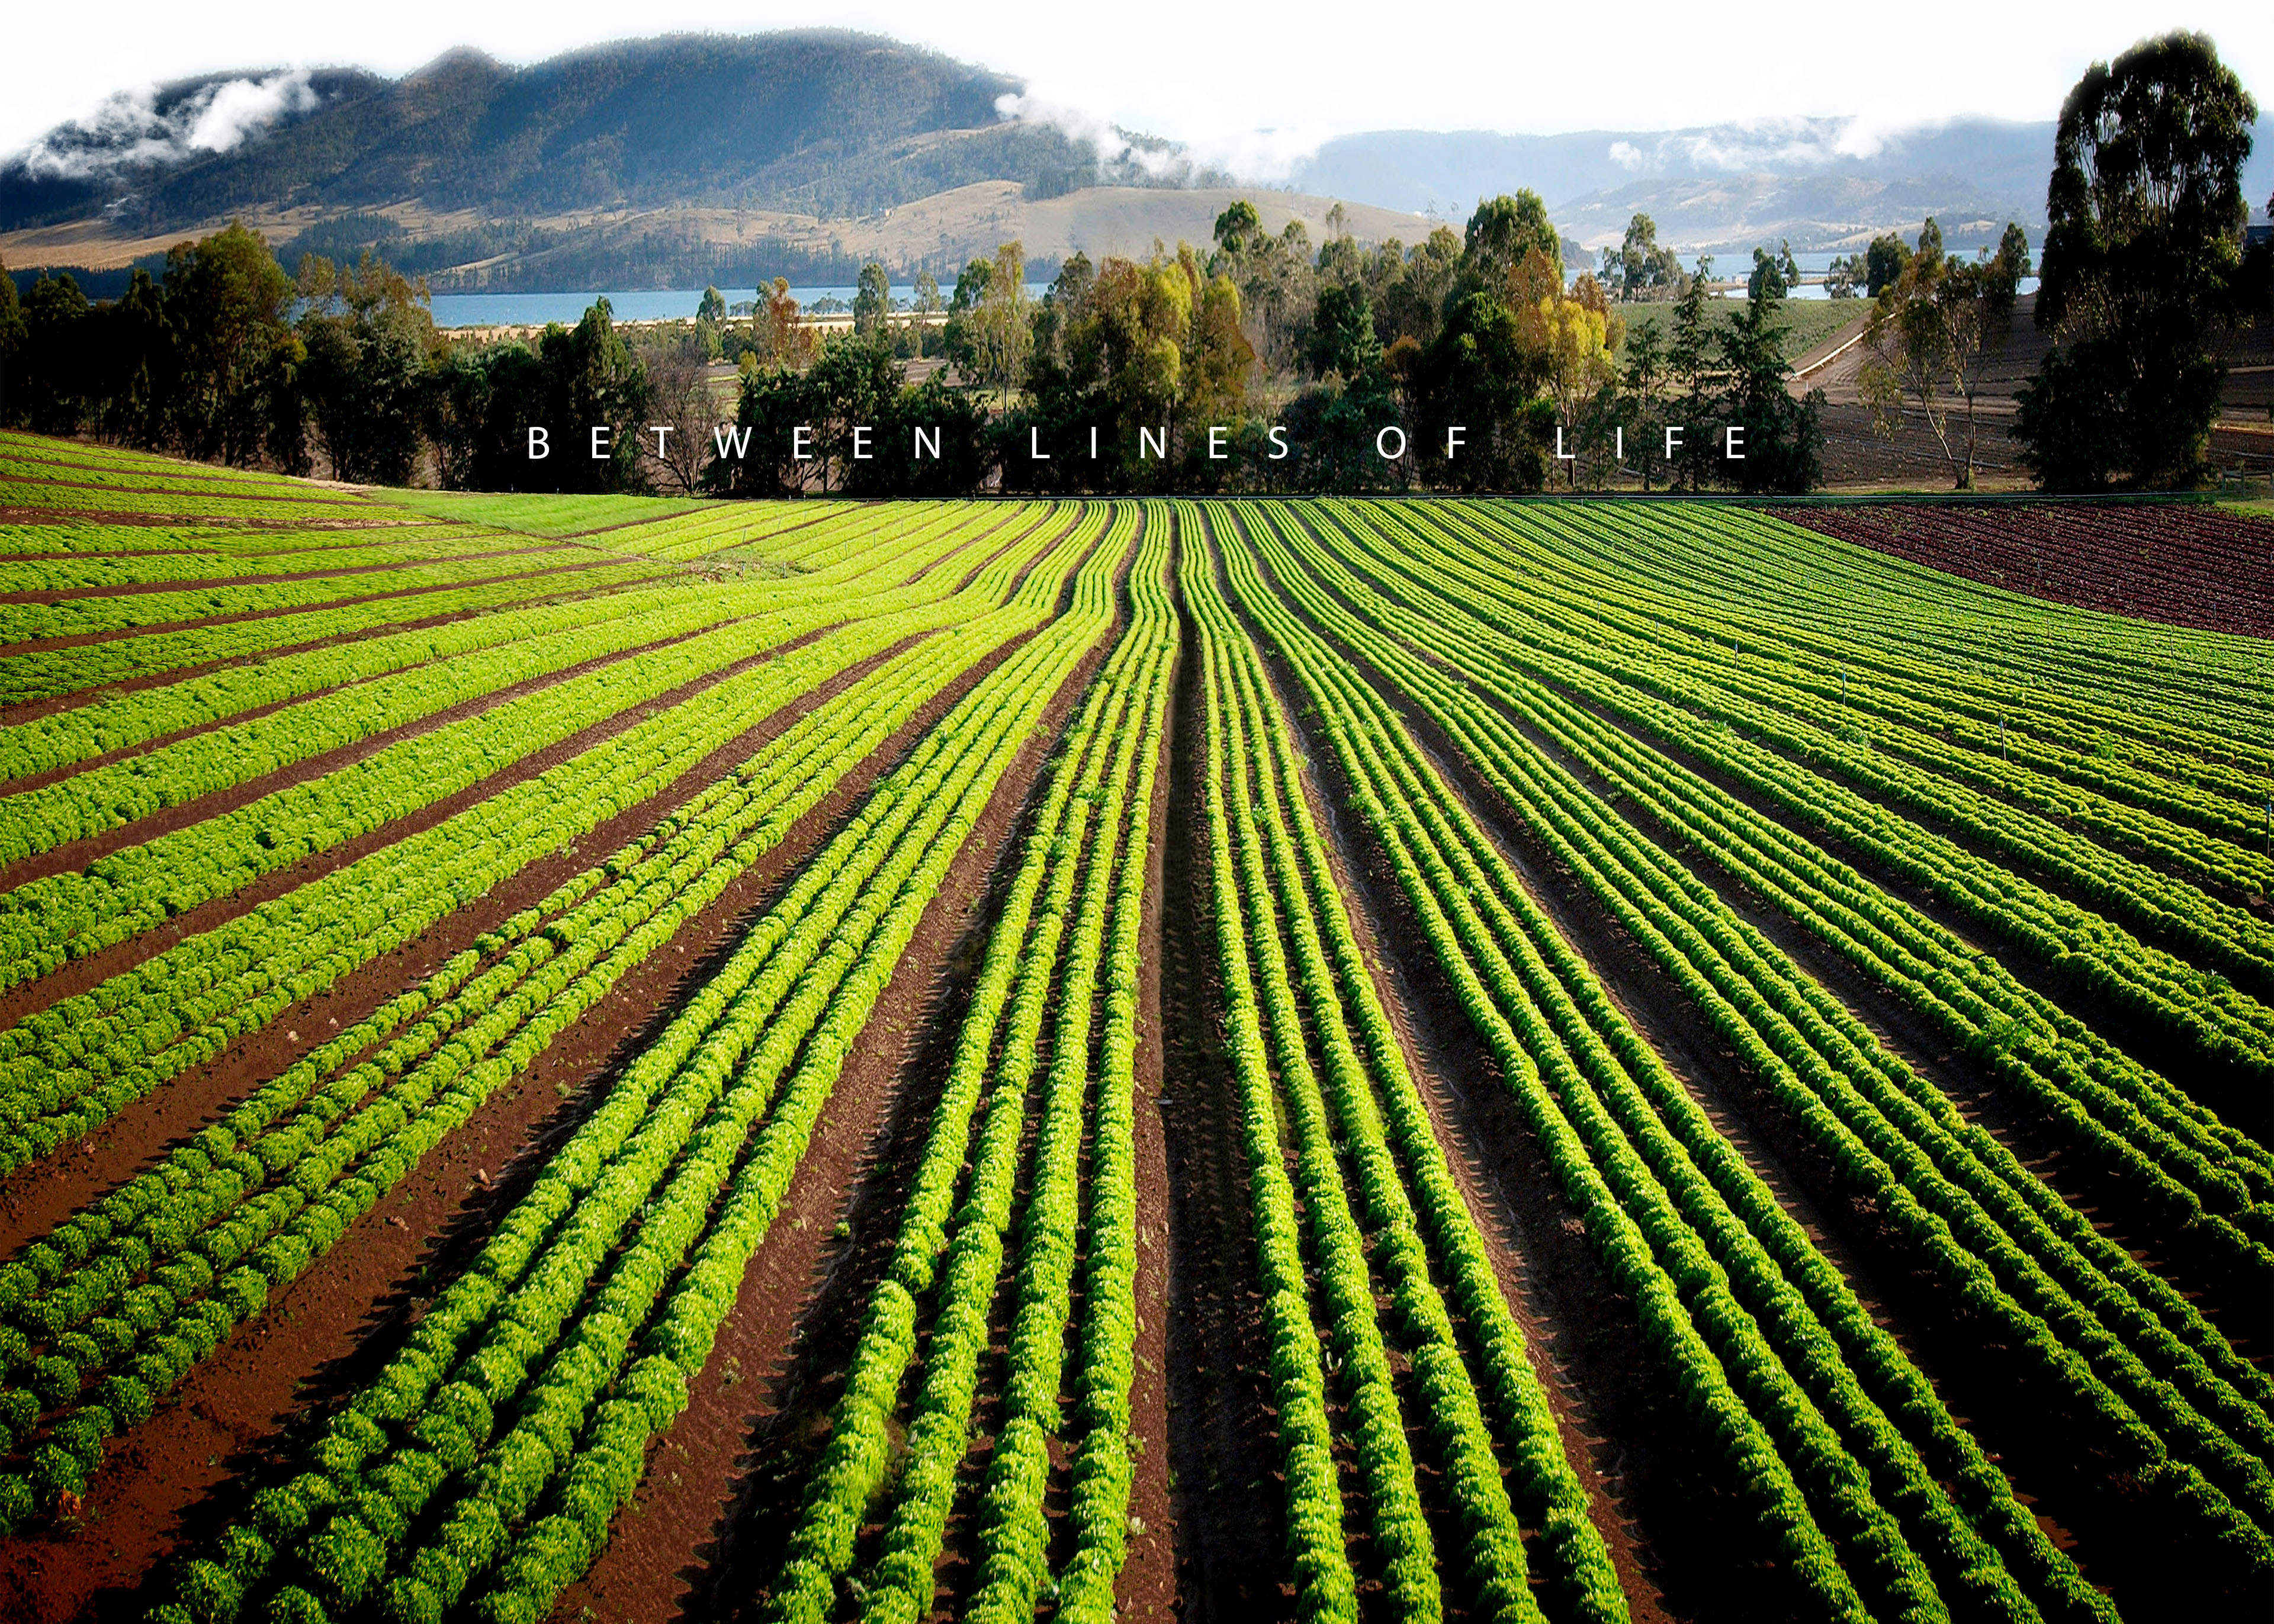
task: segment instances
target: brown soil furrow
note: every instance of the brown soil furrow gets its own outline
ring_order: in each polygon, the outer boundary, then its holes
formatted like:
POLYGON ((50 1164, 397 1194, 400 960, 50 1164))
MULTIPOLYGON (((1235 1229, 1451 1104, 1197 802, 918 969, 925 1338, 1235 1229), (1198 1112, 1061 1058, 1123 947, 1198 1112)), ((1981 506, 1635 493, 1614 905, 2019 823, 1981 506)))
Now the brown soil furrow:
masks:
MULTIPOLYGON (((215 1060, 184 1072, 152 1094, 137 1101, 67 1150, 0 1181, 0 1258, 7 1255, 147 1165, 152 1157, 201 1126, 261 1081, 278 1073, 306 1047, 293 1034, 358 1020, 390 996, 417 983, 477 938, 650 828, 703 787, 723 778, 798 721, 892 657, 897 648, 848 668, 709 756, 668 789, 614 816, 566 850, 542 856, 471 903, 448 914, 415 941, 356 968, 326 992, 285 1012, 215 1060)), ((876 774, 865 765, 846 780, 866 785, 876 774)))
POLYGON ((561 602, 668 584, 665 577, 620 582, 573 592, 537 595, 530 598, 390 622, 380 628, 363 628, 295 643, 275 645, 230 657, 171 666, 63 694, 0 706, 0 726, 17 725, 102 699, 162 686, 235 666, 248 665, 380 635, 432 628, 481 616, 561 602))
POLYGON ((1177 1554, 1182 1539, 1171 1480, 1171 1371, 1168 1336, 1177 1237, 1172 1231, 1165 1116, 1169 1036, 1165 974, 1169 908, 1166 890, 1172 774, 1184 744, 1175 696, 1183 691, 1186 668, 1180 651, 1175 656, 1148 833, 1148 866, 1140 938, 1141 970, 1134 1087, 1134 1160, 1137 1245, 1133 1295, 1137 1316, 1130 1414, 1135 1458, 1126 1554, 1116 1596, 1120 1615, 1132 1620, 1166 1620, 1178 1612, 1177 1554))
MULTIPOLYGON (((637 659, 750 618, 737 617, 623 651, 596 657, 472 697, 356 741, 163 808, 140 818, 0 868, 0 887, 11 888, 46 876, 81 871, 108 854, 155 839, 170 831, 230 812, 293 785, 313 781, 403 741, 426 734, 593 672, 637 659)), ((802 635, 779 646, 784 652, 839 628, 833 625, 802 635)))
POLYGON ((832 1097, 779 1215, 749 1267, 712 1361, 693 1385, 689 1406, 651 1457, 650 1474, 593 1570, 560 1599, 554 1616, 738 1618, 755 1608, 802 1505, 806 1477, 822 1446, 868 1298, 890 1259, 907 1191, 1004 892, 1016 868, 1033 793, 1050 750, 1111 643, 1093 650, 1053 699, 1043 725, 1022 743, 896 969, 869 1030, 832 1097))
MULTIPOLYGON (((604 567, 611 560, 585 558, 539 569, 511 571, 493 576, 346 597, 311 605, 233 613, 186 620, 0 643, 0 657, 53 651, 128 638, 198 629, 254 620, 287 620, 291 616, 330 612, 350 607, 474 589, 604 567)), ((650 584, 667 579, 667 574, 648 579, 650 584)))
MULTIPOLYGON (((1285 1552, 1284 1455, 1269 1378, 1270 1339, 1264 1321, 1239 1101, 1217 1018, 1223 1004, 1216 964, 1203 793, 1207 761, 1197 628, 1180 598, 1183 629, 1171 726, 1183 745, 1171 758, 1163 805, 1163 896, 1166 912, 1159 967, 1164 1080, 1156 1108, 1163 1141, 1169 1302, 1163 1328, 1168 1497, 1173 1522, 1174 1608, 1183 1624, 1255 1624, 1293 1617, 1295 1597, 1285 1552)), ((1179 569, 1206 567, 1196 543, 1179 569)))
MULTIPOLYGON (((525 545, 305 571, 116 583, 90 586, 0 592, 0 604, 58 604, 98 598, 125 598, 166 592, 224 590, 237 587, 340 580, 390 570, 558 552, 574 544, 554 541, 531 542, 525 545)), ((619 556, 578 549, 584 563, 599 565, 619 556)), ((43 559, 75 560, 96 555, 73 554, 46 555, 24 561, 40 561, 43 559)))
MULTIPOLYGON (((644 1047, 727 956, 754 919, 877 783, 1002 654, 949 686, 809 812, 785 839, 556 1041, 522 1080, 501 1092, 253 1323, 189 1377, 151 1420, 117 1445, 94 1480, 84 1526, 0 1545, 0 1614, 26 1622, 131 1617, 160 1598, 139 1588, 177 1547, 214 1531, 326 1406, 374 1372, 432 1297, 456 1274, 620 1068, 644 1047)), ((365 966, 360 997, 342 987, 293 1012, 302 1021, 334 1007, 350 1019, 465 945, 482 929, 537 900, 591 860, 562 855, 533 866, 380 965, 365 966)), ((785 711, 706 761, 681 784, 689 791, 722 775, 795 719, 785 711)), ((587 852, 608 850, 651 825, 685 795, 672 793, 619 816, 586 839, 587 852)), ((808 1160, 835 1158, 848 1142, 833 1102, 808 1160)), ((829 1176, 806 1172, 775 1234, 784 1237, 829 1176)), ((247 1082, 287 1063, 297 1046, 273 1052, 265 1069, 252 1071, 247 1045, 225 1064, 247 1082)), ((774 1292, 746 1291, 720 1344, 728 1356, 757 1298, 772 1306, 774 1292)), ((694 1408, 673 1435, 679 1440, 728 1368, 722 1358, 707 1369, 694 1408)), ((102 1157, 126 1177, 156 1148, 126 1161, 114 1142, 102 1157)), ((153 1134, 157 1145, 195 1130, 196 1121, 177 1120, 175 1134, 153 1134)), ((124 1115, 94 1137, 126 1138, 124 1115)), ((70 1202, 41 1202, 67 1212, 114 1179, 70 1202)), ((819 692, 796 706, 802 715, 825 701, 819 692)), ((18 1236, 41 1229, 10 1214, 18 1236)), ((935 931, 936 902, 916 942, 935 931)), ((855 671, 831 684, 832 693, 858 679, 855 671)), ((895 1008, 896 980, 879 1011, 895 1008)), ((817 1244, 826 1225, 808 1225, 817 1244)))
POLYGON ((163 924, 72 962, 0 996, 0 1027, 12 1023, 31 1011, 92 988, 192 936, 252 911, 261 904, 432 827, 503 790, 538 776, 654 715, 694 700, 719 683, 826 634, 815 633, 766 650, 591 726, 478 782, 387 823, 176 915, 163 924))

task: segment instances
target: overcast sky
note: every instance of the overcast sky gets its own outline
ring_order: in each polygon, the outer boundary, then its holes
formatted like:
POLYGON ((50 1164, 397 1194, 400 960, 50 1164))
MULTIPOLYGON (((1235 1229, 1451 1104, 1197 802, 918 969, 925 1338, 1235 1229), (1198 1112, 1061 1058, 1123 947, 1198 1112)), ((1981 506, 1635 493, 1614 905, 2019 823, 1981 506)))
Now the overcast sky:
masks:
POLYGON ((459 44, 521 64, 610 38, 688 30, 744 33, 826 24, 912 39, 1026 79, 1037 103, 1188 142, 1206 156, 1253 173, 1339 133, 1387 128, 1551 132, 1594 128, 1653 129, 1791 115, 1853 115, 1887 128, 1963 113, 2046 120, 2087 62, 2176 26, 2207 30, 2261 101, 2274 101, 2274 6, 2264 0, 2062 0, 2050 6, 2011 0, 1984 9, 1872 7, 1806 0, 1779 11, 1687 1, 1582 5, 1464 0, 1432 4, 1085 4, 1080 0, 997 0, 974 7, 857 0, 832 9, 657 0, 630 5, 588 0, 395 0, 376 11, 268 0, 184 5, 178 0, 116 0, 96 6, 26 4, 11 8, 0 80, 0 154, 18 149, 61 120, 87 114, 110 93, 205 71, 347 64, 400 74, 459 44))

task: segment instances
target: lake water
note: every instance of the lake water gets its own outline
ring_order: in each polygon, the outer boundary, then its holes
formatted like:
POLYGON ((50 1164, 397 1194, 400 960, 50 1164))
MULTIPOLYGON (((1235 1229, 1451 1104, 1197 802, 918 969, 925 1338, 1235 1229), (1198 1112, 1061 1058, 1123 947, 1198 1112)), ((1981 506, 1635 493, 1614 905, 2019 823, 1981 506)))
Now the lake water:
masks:
MULTIPOLYGON (((636 290, 574 293, 508 293, 436 294, 432 298, 433 320, 441 327, 536 325, 556 321, 572 327, 597 298, 606 297, 615 320, 689 320, 697 314, 704 289, 670 290, 636 290)), ((852 286, 793 286, 789 293, 805 307, 828 297, 850 306, 857 289, 852 286)), ((754 300, 753 289, 721 288, 728 306, 754 300)), ((890 291, 894 301, 914 301, 913 285, 893 285, 890 291)), ((1029 283, 1029 296, 1038 297, 1047 289, 1045 284, 1029 283)), ((940 290, 944 298, 953 292, 953 282, 940 290)))

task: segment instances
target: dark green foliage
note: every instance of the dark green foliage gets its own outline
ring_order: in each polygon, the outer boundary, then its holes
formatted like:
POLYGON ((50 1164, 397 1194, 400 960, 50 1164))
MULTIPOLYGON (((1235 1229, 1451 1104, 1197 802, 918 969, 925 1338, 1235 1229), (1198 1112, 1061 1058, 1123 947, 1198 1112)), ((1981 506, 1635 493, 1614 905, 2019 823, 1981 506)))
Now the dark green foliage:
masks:
POLYGON ((2248 211, 2239 184, 2257 106, 2205 35, 2176 33, 2142 43, 2109 64, 2094 64, 2067 99, 2058 130, 2036 320, 2057 335, 2057 345, 2024 393, 2015 432, 2026 462, 2047 488, 2089 490, 2118 481, 2140 487, 2186 486, 2197 481, 2225 369, 2211 338, 2242 289, 2240 238, 2248 211))
POLYGON ((442 374, 439 443, 445 485, 459 489, 602 492, 639 489, 636 432, 646 417, 650 392, 644 370, 614 327, 607 301, 600 299, 572 330, 553 324, 539 337, 534 350, 517 342, 486 350, 453 352, 442 374), (531 458, 529 430, 544 427, 550 455, 531 458), (592 455, 594 426, 608 429, 603 456, 592 455))
POLYGON ((1559 237, 1539 195, 1525 188, 1512 197, 1504 194, 1481 203, 1467 222, 1465 246, 1470 276, 1479 285, 1497 286, 1526 253, 1537 249, 1560 266, 1562 256, 1559 237))
MULTIPOLYGON (((1742 430, 1742 458, 1722 455, 1715 465, 1720 477, 1743 493, 1799 494, 1820 484, 1824 436, 1820 419, 1824 396, 1819 389, 1795 401, 1787 386, 1786 329, 1775 322, 1776 301, 1758 291, 1748 302, 1745 312, 1719 335, 1728 379, 1723 402, 1724 434, 1731 427, 1742 430)), ((1772 282, 1765 259, 1757 259, 1756 284, 1764 290, 1772 282)))
POLYGON ((1912 257, 1912 249, 1896 233, 1889 232, 1874 238, 1869 246, 1865 258, 1865 296, 1875 299, 1887 288, 1897 281, 1912 257))

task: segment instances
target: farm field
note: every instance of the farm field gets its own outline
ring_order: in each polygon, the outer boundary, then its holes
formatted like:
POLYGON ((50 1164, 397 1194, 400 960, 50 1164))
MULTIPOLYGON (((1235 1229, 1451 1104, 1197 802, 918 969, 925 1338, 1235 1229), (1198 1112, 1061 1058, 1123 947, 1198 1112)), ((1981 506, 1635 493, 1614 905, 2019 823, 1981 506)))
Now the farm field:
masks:
POLYGON ((367 493, 0 433, 0 1618, 228 1624, 1110 1620, 2057 1624, 2263 1617, 2274 1583, 2274 522, 2210 505, 1174 500, 747 503, 367 493))

